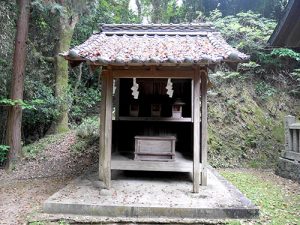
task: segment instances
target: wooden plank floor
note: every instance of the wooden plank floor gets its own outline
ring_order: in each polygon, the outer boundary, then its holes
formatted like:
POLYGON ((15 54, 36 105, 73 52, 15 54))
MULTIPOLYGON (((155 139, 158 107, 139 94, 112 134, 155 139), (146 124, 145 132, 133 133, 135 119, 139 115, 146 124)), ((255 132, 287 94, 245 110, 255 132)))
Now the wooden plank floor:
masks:
POLYGON ((176 157, 175 161, 171 162, 148 161, 137 161, 125 155, 122 155, 118 153, 112 153, 111 169, 114 170, 125 170, 146 171, 159 171, 180 172, 192 172, 193 170, 193 161, 190 159, 185 158, 181 153, 177 152, 176 153, 176 157))

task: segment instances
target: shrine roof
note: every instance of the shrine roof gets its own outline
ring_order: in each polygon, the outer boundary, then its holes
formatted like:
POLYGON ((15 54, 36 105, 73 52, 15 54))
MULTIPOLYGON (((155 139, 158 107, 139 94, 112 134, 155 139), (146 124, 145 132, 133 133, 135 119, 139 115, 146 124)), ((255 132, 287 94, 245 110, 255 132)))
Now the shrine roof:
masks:
POLYGON ((224 39, 218 31, 208 23, 202 23, 198 24, 153 24, 149 25, 133 24, 102 24, 100 27, 100 32, 94 34, 82 44, 77 46, 62 54, 68 61, 86 61, 92 64, 100 65, 104 65, 153 64, 211 64, 223 62, 240 62, 248 60, 249 57, 230 46, 224 39))

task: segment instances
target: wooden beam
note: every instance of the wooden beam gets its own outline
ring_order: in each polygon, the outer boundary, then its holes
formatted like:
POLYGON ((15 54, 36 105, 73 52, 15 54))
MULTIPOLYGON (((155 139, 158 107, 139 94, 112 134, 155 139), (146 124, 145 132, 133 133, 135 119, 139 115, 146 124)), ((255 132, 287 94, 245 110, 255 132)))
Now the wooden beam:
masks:
POLYGON ((194 74, 194 71, 192 70, 181 70, 183 71, 177 70, 179 71, 173 70, 147 70, 143 69, 135 70, 127 69, 129 70, 113 70, 113 77, 116 78, 130 78, 134 77, 149 78, 168 78, 172 77, 181 78, 193 78, 194 74))
POLYGON ((112 71, 108 70, 109 71, 103 71, 102 76, 102 92, 100 122, 100 146, 99 169, 99 177, 104 183, 108 190, 111 186, 111 158, 112 136, 112 89, 113 84, 112 71))
POLYGON ((115 89, 116 87, 114 97, 115 115, 115 119, 118 120, 119 118, 119 107, 120 91, 120 80, 121 79, 117 78, 115 80, 115 89))
POLYGON ((294 152, 298 152, 298 146, 299 142, 298 138, 299 134, 298 136, 298 130, 294 129, 292 129, 292 136, 293 134, 292 140, 293 138, 292 146, 293 146, 292 148, 294 152))
POLYGON ((208 72, 206 68, 201 70, 201 163, 202 167, 201 176, 201 185, 203 186, 207 186, 207 145, 208 134, 207 123, 207 92, 208 76, 208 72))
POLYGON ((282 157, 288 159, 294 160, 299 162, 300 160, 300 153, 291 151, 286 151, 282 153, 282 157))
POLYGON ((200 67, 196 67, 195 69, 193 81, 193 133, 193 192, 195 193, 199 193, 200 189, 200 137, 200 85, 201 81, 200 74, 200 67))

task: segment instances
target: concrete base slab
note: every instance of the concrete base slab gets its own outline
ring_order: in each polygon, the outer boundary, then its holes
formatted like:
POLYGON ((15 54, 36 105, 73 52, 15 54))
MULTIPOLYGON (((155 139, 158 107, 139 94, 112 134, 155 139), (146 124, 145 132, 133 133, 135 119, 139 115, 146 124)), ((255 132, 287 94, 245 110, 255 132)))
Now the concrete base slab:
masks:
POLYGON ((251 218, 258 216, 259 210, 232 185, 219 175, 212 168, 208 170, 208 186, 201 186, 201 190, 199 194, 192 193, 192 184, 190 174, 186 173, 139 172, 127 171, 113 173, 112 180, 112 190, 106 190, 102 182, 98 180, 98 176, 96 172, 92 172, 82 176, 72 182, 67 186, 49 198, 44 204, 43 208, 45 213, 56 214, 65 214, 93 216, 109 218, 113 221, 117 219, 123 221, 119 218, 126 218, 125 222, 132 221, 142 221, 146 219, 149 222, 153 222, 166 219, 176 221, 199 219, 251 218))

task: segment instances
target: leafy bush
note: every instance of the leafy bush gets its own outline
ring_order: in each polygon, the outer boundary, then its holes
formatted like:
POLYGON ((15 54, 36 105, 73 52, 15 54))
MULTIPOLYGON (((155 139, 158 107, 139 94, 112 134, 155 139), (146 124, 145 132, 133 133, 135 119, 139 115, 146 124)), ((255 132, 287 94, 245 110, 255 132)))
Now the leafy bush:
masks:
POLYGON ((6 161, 8 152, 9 150, 9 146, 4 145, 0 145, 0 165, 1 165, 6 161))
POLYGON ((272 50, 271 55, 274 56, 284 57, 296 60, 296 61, 300 61, 300 53, 298 53, 292 50, 293 49, 283 48, 280 48, 272 50))
POLYGON ((81 154, 87 150, 92 146, 98 145, 99 141, 99 127, 100 123, 98 117, 90 117, 88 118, 83 120, 83 122, 77 127, 76 132, 77 137, 76 143, 72 145, 71 150, 72 151, 77 154, 81 154))
POLYGON ((99 136, 99 124, 100 126, 99 118, 97 117, 90 117, 88 118, 83 120, 83 121, 78 127, 76 130, 76 135, 81 138, 88 138, 92 137, 98 138, 99 136))
POLYGON ((90 87, 92 88, 81 87, 80 91, 78 91, 78 94, 74 93, 73 96, 73 103, 70 109, 70 118, 73 123, 75 121, 77 124, 79 120, 80 122, 82 118, 85 118, 96 112, 95 108, 100 105, 101 96, 100 91, 98 87, 90 87))
POLYGON ((268 84, 262 81, 257 84, 255 89, 256 93, 261 99, 265 99, 274 95, 275 93, 276 95, 277 90, 275 88, 268 84))
POLYGON ((46 85, 39 81, 27 80, 25 85, 27 90, 25 94, 24 98, 29 99, 38 99, 40 102, 33 101, 32 105, 34 108, 34 110, 27 110, 29 109, 23 111, 23 126, 26 131, 25 136, 25 143, 27 143, 43 137, 48 130, 50 126, 52 121, 58 117, 59 112, 56 106, 58 104, 58 100, 54 96, 54 92, 51 87, 46 86, 46 85))
POLYGON ((252 55, 252 58, 255 57, 255 52, 264 49, 271 34, 272 34, 276 24, 274 20, 262 17, 262 16, 251 11, 238 13, 234 16, 228 16, 222 17, 222 13, 217 8, 210 13, 208 20, 212 21, 216 28, 221 32, 223 36, 232 46, 236 47, 240 50, 247 53, 252 55))

